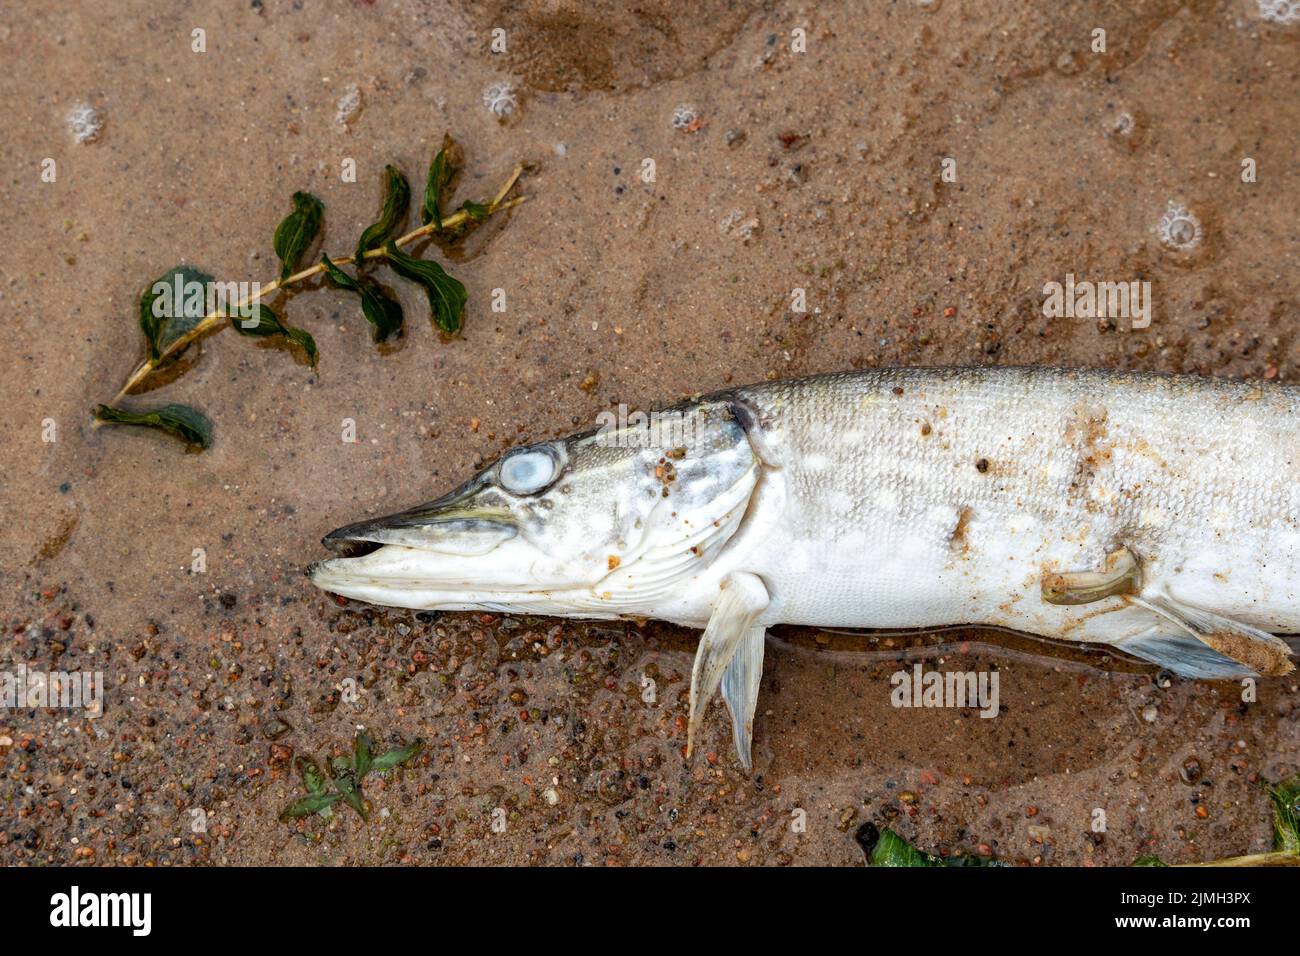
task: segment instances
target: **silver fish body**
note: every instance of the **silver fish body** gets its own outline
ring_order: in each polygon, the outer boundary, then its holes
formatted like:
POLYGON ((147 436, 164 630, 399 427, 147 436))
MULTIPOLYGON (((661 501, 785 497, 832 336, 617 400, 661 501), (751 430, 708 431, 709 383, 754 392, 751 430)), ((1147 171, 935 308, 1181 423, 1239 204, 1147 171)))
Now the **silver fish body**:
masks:
POLYGON ((1300 629, 1300 388, 1195 378, 1039 368, 964 368, 850 372, 740 388, 665 410, 654 421, 618 422, 574 438, 515 450, 447 498, 402 515, 340 529, 325 540, 334 547, 383 546, 367 555, 322 562, 312 574, 317 585, 364 600, 422 608, 481 608, 583 617, 648 616, 705 629, 692 686, 692 732, 716 687, 732 712, 741 759, 746 762, 766 627, 779 623, 861 628, 922 628, 953 624, 998 625, 1037 635, 1109 644, 1192 677, 1285 673, 1291 666, 1287 645, 1271 635, 1300 629))

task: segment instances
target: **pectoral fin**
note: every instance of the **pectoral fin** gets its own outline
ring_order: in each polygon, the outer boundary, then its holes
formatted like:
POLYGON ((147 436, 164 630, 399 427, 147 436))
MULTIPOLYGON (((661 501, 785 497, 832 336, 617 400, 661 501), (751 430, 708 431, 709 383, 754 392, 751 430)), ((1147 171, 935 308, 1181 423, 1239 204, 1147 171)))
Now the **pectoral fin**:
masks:
POLYGON ((1217 652, 1169 621, 1162 619, 1144 631, 1116 642, 1116 647, 1142 660, 1147 661, 1185 678, 1208 680, 1231 679, 1253 676, 1251 669, 1217 652))
POLYGON ((1109 597, 1136 593, 1140 589, 1141 569, 1135 556, 1126 548, 1121 548, 1107 556, 1104 566, 1101 570, 1066 572, 1045 572, 1040 578, 1040 591, 1043 602, 1061 605, 1081 605, 1095 602, 1109 597))
POLYGON ((1236 662, 1249 674, 1268 676, 1283 676, 1294 669, 1289 646, 1278 637, 1241 622, 1181 602, 1167 595, 1156 595, 1144 598, 1130 597, 1129 601, 1150 610, 1223 657, 1236 662))
POLYGON ((751 748, 754 716, 761 680, 765 643, 765 627, 752 625, 746 631, 722 679, 721 692, 731 716, 734 742, 737 755, 745 770, 751 770, 751 748))
MULTIPOLYGON (((769 597, 765 586, 757 576, 746 572, 734 572, 728 576, 702 636, 694 663, 691 682, 688 727, 687 757, 692 756, 695 738, 708 702, 717 690, 742 645, 754 643, 751 632, 758 631, 757 667, 751 675, 754 655, 752 649, 737 667, 732 683, 736 698, 726 700, 734 718, 747 706, 750 719, 741 723, 746 725, 751 722, 761 664, 763 628, 754 628, 753 622, 768 605, 769 597)), ((740 759, 748 766, 748 745, 740 759)), ((743 735, 747 744, 749 734, 747 729, 743 735)), ((738 752, 741 737, 736 736, 738 752)))

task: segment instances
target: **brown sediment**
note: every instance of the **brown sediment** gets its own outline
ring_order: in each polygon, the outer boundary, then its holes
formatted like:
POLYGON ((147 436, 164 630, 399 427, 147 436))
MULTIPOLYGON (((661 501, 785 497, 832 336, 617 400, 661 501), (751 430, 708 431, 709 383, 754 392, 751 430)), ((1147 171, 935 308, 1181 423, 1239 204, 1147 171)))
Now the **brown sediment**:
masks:
POLYGON ((1283 676, 1292 672, 1295 668, 1286 644, 1280 640, 1265 641, 1251 635, 1229 630, 1197 635, 1202 642, 1222 654, 1253 669, 1262 676, 1283 676))
POLYGON ((967 533, 972 514, 972 510, 968 507, 962 507, 959 512, 957 521, 949 537, 949 549, 955 552, 964 553, 969 550, 969 543, 967 539, 967 533))

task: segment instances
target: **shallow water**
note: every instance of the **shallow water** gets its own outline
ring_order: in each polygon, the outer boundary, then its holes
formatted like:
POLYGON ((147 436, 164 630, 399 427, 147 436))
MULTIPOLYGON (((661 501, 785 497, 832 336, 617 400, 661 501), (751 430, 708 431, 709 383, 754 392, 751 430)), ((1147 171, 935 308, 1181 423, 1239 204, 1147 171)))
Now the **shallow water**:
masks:
POLYGON ((1294 679, 1260 682, 1258 702, 1243 703, 1235 684, 1161 683, 1155 669, 996 635, 866 638, 784 629, 769 643, 751 777, 734 765, 723 708, 711 709, 702 758, 682 760, 693 634, 663 625, 594 625, 341 607, 302 577, 330 528, 432 498, 513 442, 567 433, 619 401, 635 407, 763 378, 885 364, 1066 363, 1294 381, 1297 376, 1300 32, 1260 21, 1255 1, 1103 3, 698 4, 701 14, 632 14, 608 5, 331 4, 267 1, 260 5, 53 4, 0 10, 6 160, 0 290, 8 317, 0 395, 0 604, 6 664, 105 673, 105 716, 0 710, 0 858, 5 862, 243 862, 856 863, 861 822, 888 823, 923 847, 1044 864, 1126 864, 1143 852, 1182 862, 1267 849, 1271 833, 1262 785, 1300 766, 1300 699, 1294 679), (467 154, 456 200, 488 196, 518 160, 530 163, 523 206, 471 234, 449 264, 471 295, 462 336, 441 342, 419 293, 400 283, 408 331, 396 348, 377 350, 353 300, 316 288, 293 297, 283 313, 317 337, 319 369, 227 333, 206 340, 192 370, 148 397, 199 406, 216 424, 215 447, 194 456, 153 435, 90 427, 89 408, 113 395, 142 353, 135 315, 139 288, 181 259, 233 280, 269 280, 277 270, 269 239, 296 188, 325 200, 327 250, 346 252, 376 211, 381 165, 395 161, 416 184, 446 130, 467 154), (394 781, 367 780, 374 816, 286 826, 276 815, 301 792, 290 758, 347 746, 360 723, 385 740, 425 739, 425 757, 394 781), (890 675, 917 660, 931 669, 998 670, 1003 711, 988 721, 969 711, 891 707, 890 675), (1067 276, 1152 282, 1152 325, 1042 316, 1042 284, 1067 276), (1163 246, 1156 229, 1171 202, 1193 211, 1204 233, 1193 255, 1163 246), (485 86, 514 80, 519 108, 504 124, 483 106, 485 86), (94 142, 76 143, 64 119, 77 104, 93 105, 104 125, 94 142), (339 101, 355 83, 363 105, 346 128, 334 122, 339 101), (506 28, 510 53, 489 53, 493 26, 506 28), (1109 53, 1088 50, 1095 27, 1107 29, 1109 53), (685 131, 671 121, 683 104, 697 115, 685 131), (1242 158, 1256 160, 1257 182, 1241 182, 1242 158), (190 52, 194 28, 206 30, 207 53, 190 52), (343 419, 356 421, 358 443, 340 441, 343 419), (808 312, 791 311, 793 288, 805 288, 808 312), (339 180, 346 158, 357 160, 357 183, 339 180), (57 181, 41 182, 42 159, 56 160, 57 181), (793 29, 806 29, 807 53, 792 52, 793 29), (488 309, 495 288, 506 290, 506 312, 488 309))

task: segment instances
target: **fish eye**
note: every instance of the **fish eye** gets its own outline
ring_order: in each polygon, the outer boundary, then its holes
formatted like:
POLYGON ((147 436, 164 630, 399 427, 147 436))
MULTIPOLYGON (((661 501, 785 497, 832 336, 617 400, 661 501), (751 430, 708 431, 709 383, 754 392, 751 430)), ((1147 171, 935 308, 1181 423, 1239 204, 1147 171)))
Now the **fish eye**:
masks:
POLYGON ((498 469, 498 481, 502 488, 508 492, 521 495, 536 493, 551 484, 559 473, 559 464, 554 454, 543 448, 526 448, 513 453, 502 459, 498 469))

